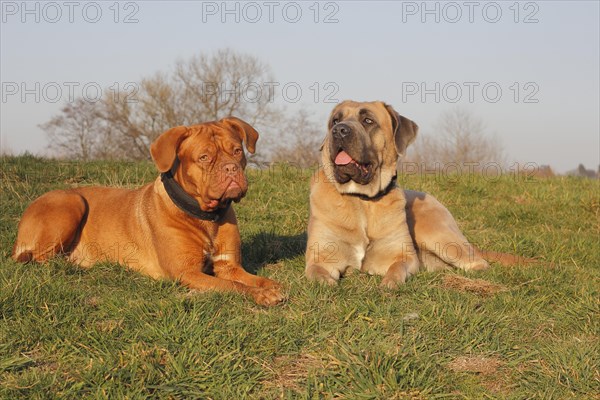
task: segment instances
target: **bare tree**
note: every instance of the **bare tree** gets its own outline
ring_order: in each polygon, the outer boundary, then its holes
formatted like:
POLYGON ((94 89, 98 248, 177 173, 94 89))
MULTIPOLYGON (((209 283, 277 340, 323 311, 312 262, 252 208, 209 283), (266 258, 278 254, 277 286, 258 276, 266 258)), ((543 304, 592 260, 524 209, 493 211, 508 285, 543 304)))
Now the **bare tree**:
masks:
POLYGON ((101 133, 104 128, 104 121, 98 104, 88 102, 82 98, 78 98, 72 103, 65 105, 62 109, 60 115, 54 117, 49 121, 39 126, 48 134, 49 144, 49 148, 54 151, 60 156, 78 159, 86 161, 95 157, 101 133))
POLYGON ((117 158, 145 159, 149 157, 149 146, 156 137, 171 127, 190 124, 184 117, 185 110, 179 106, 176 89, 171 79, 162 74, 158 73, 150 78, 144 78, 138 86, 135 95, 129 92, 110 93, 102 100, 103 106, 103 116, 109 128, 110 135, 105 138, 112 155, 117 158))
POLYGON ((316 123, 310 119, 306 110, 301 110, 292 118, 287 120, 282 126, 280 135, 277 138, 277 144, 273 144, 272 157, 272 161, 277 162, 285 162, 298 167, 303 168, 311 167, 317 165, 320 160, 320 154, 319 149, 325 135, 324 130, 316 123))
POLYGON ((425 169, 432 170, 451 163, 457 165, 469 165, 468 169, 477 172, 483 170, 488 163, 494 163, 500 166, 504 166, 505 160, 502 147, 496 138, 487 134, 483 122, 461 108, 455 108, 441 116, 436 126, 435 135, 420 134, 411 149, 405 162, 414 163, 425 169))
POLYGON ((274 80, 269 67, 264 64, 254 57, 244 54, 236 53, 230 49, 216 51, 213 55, 202 54, 185 61, 178 61, 176 68, 175 79, 178 87, 184 89, 180 94, 183 101, 188 105, 183 108, 192 112, 187 117, 195 121, 200 118, 217 119, 231 115, 235 115, 245 119, 253 125, 270 120, 274 117, 279 118, 280 113, 274 106, 274 80))
POLYGON ((274 105, 273 78, 269 68, 255 57, 226 49, 210 54, 203 54, 176 63, 175 71, 169 74, 161 73, 142 79, 135 92, 127 91, 116 93, 110 89, 104 92, 108 94, 96 104, 87 106, 82 98, 64 107, 59 115, 41 126, 47 132, 53 148, 62 155, 83 159, 98 157, 105 158, 146 159, 150 157, 149 146, 156 137, 173 126, 196 124, 234 115, 256 126, 260 131, 278 126, 283 112, 274 105), (94 120, 90 120, 92 108, 94 120))

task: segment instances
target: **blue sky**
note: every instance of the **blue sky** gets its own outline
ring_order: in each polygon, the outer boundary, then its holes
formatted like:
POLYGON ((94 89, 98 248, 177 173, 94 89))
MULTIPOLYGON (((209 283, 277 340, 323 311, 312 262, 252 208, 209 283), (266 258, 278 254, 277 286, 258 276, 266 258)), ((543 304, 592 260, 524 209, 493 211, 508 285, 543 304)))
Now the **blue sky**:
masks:
POLYGON ((292 82, 303 90, 297 103, 285 102, 280 91, 275 91, 290 113, 304 106, 325 123, 333 104, 323 101, 327 93, 334 100, 384 100, 420 125, 422 135, 436 135, 435 127, 440 115, 458 105, 483 121, 489 133, 499 138, 510 161, 548 164, 561 173, 582 163, 595 170, 600 162, 600 124, 599 1, 478 2, 394 2, 390 1, 280 2, 175 2, 147 1, 123 2, 74 2, 71 7, 61 3, 28 2, 24 10, 21 1, 3 1, 1 7, 1 144, 16 153, 27 151, 43 154, 47 145, 44 132, 37 126, 57 114, 68 97, 69 84, 77 97, 84 86, 105 88, 116 83, 119 87, 159 71, 170 71, 177 60, 226 47, 255 56, 270 66, 280 87, 292 82), (55 86, 63 91, 55 103, 55 86), (316 103, 314 87, 320 88, 316 103), (133 23, 124 23, 127 16, 133 23))

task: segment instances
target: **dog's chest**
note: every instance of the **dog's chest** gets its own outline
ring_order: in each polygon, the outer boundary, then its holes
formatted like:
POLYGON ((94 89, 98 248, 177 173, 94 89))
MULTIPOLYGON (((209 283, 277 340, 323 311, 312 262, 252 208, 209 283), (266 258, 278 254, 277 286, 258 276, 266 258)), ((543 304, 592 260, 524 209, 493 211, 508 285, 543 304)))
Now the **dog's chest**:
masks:
POLYGON ((406 215, 405 206, 406 202, 401 190, 398 189, 393 191, 386 196, 376 201, 370 200, 361 200, 361 213, 362 217, 360 222, 362 226, 362 230, 369 242, 381 239, 385 239, 396 234, 400 230, 406 226, 406 215))
POLYGON ((361 270, 375 274, 380 274, 385 271, 372 270, 380 268, 387 269, 386 260, 395 258, 399 253, 404 252, 406 248, 412 246, 406 221, 405 201, 403 196, 395 196, 377 201, 363 201, 361 217, 358 221, 360 225, 358 232, 362 233, 354 245, 354 251, 359 262, 361 270), (372 263, 373 260, 381 261, 382 265, 378 262, 372 263))

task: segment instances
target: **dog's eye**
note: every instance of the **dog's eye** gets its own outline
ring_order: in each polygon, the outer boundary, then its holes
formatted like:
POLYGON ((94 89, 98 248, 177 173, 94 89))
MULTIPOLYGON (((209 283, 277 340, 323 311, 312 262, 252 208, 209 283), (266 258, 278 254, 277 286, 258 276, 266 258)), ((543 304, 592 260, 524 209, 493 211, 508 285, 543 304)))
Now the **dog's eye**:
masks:
POLYGON ((209 156, 205 154, 205 155, 200 156, 198 160, 201 162, 205 162, 209 161, 209 156))
POLYGON ((235 149, 234 150, 234 155, 241 155, 243 151, 242 150, 241 148, 237 148, 235 149))
POLYGON ((369 125, 373 124, 374 122, 373 120, 369 118, 365 118, 364 120, 364 124, 365 123, 369 125))
POLYGON ((339 121, 340 120, 336 118, 332 120, 332 125, 336 125, 339 121))

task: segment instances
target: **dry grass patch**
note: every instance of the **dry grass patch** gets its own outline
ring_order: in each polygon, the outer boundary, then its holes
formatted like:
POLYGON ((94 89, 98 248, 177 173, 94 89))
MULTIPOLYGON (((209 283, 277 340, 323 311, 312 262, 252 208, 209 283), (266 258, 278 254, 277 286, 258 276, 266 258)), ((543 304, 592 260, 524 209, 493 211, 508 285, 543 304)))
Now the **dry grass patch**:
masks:
POLYGON ((448 362, 448 367, 455 372, 466 372, 487 375, 495 374, 502 363, 497 357, 471 356, 459 356, 449 363, 448 362))
POLYGON ((463 292, 468 292, 477 294, 483 296, 489 296, 508 289, 504 286, 480 279, 472 279, 456 275, 445 275, 442 282, 442 286, 447 289, 451 289, 463 292))
POLYGON ((280 356, 275 358, 270 366, 266 366, 272 374, 273 378, 262 383, 267 388, 278 388, 283 391, 290 390, 297 392, 302 392, 304 385, 310 371, 315 370, 319 370, 325 368, 325 364, 321 357, 311 354, 301 354, 297 357, 289 356, 280 356))
POLYGON ((110 333, 117 329, 122 329, 122 326, 124 321, 121 319, 111 319, 107 320, 97 321, 95 325, 96 325, 96 329, 97 329, 101 332, 106 333, 110 333))
POLYGON ((478 375, 480 378, 479 382, 486 389, 493 393, 507 395, 510 393, 512 384, 509 371, 503 367, 504 363, 498 357, 470 356, 459 356, 446 365, 449 369, 455 372, 470 373, 478 375))

